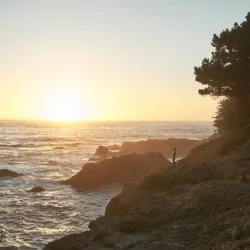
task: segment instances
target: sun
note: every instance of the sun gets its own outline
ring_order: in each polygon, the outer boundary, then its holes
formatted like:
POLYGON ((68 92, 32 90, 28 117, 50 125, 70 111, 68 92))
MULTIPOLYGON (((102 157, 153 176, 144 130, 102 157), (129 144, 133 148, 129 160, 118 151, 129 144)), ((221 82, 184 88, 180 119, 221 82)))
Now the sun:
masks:
POLYGON ((55 96, 53 96, 52 100, 47 100, 46 108, 45 113, 46 119, 54 121, 72 121, 83 120, 84 118, 84 111, 83 106, 78 97, 73 95, 67 94, 58 94, 55 96))

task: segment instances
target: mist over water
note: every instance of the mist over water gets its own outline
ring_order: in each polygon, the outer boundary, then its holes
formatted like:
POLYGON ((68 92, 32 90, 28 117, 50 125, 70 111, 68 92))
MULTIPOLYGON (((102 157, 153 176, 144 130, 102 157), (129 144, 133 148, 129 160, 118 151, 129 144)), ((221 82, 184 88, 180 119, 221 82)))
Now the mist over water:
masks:
POLYGON ((87 122, 66 124, 38 122, 6 122, 0 122, 0 170, 4 167, 25 175, 12 179, 0 179, 0 246, 16 245, 22 250, 31 249, 42 249, 46 243, 68 234, 86 230, 89 221, 103 214, 106 205, 113 196, 120 192, 121 187, 111 187, 95 190, 75 190, 68 186, 58 184, 58 182, 71 176, 80 170, 85 162, 91 157, 99 145, 119 144, 124 141, 134 141, 148 139, 161 139, 173 137, 177 138, 202 139, 212 134, 214 130, 210 122, 188 122, 184 123, 178 122, 87 122), (46 192, 38 194, 26 191, 37 185, 45 187, 46 192))

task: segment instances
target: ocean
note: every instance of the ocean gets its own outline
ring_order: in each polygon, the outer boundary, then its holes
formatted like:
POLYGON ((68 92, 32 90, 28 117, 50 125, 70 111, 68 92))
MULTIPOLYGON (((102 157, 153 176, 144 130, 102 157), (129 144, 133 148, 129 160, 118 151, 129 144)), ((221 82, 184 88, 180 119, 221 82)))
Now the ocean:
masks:
POLYGON ((89 221, 103 214, 106 206, 110 199, 121 191, 121 187, 112 186, 95 190, 74 190, 70 186, 60 185, 59 181, 68 178, 79 171, 93 154, 99 145, 106 145, 119 144, 125 141, 135 141, 149 139, 177 138, 200 139, 210 136, 214 130, 211 122, 86 122, 68 123, 42 122, 0 121, 0 169, 7 168, 25 175, 14 179, 0 178, 0 246, 17 246, 21 250, 42 249, 49 242, 71 233, 81 232, 87 229, 89 221), (27 192, 34 186, 43 186, 47 192, 39 193, 27 192))

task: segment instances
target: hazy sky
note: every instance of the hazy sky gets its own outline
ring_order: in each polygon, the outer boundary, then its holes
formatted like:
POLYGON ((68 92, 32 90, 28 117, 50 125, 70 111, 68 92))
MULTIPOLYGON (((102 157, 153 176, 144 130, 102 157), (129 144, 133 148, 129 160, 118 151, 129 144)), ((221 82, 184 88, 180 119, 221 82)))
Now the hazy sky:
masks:
POLYGON ((52 118, 55 113, 61 112, 61 117, 70 118, 71 110, 75 109, 75 117, 84 119, 111 120, 210 120, 215 111, 216 102, 208 97, 199 97, 197 92, 200 85, 194 80, 193 67, 200 64, 203 57, 209 56, 211 49, 211 41, 213 33, 220 33, 223 29, 232 27, 235 21, 242 22, 250 8, 249 0, 127 0, 0 0, 0 108, 0 118, 17 119, 37 119, 52 118))

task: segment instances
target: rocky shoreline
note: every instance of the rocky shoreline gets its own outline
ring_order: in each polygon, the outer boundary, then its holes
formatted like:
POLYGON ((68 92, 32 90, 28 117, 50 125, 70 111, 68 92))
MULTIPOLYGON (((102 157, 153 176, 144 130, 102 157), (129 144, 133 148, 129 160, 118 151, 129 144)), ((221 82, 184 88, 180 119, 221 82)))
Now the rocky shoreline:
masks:
POLYGON ((175 148, 177 148, 177 155, 181 158, 187 156, 191 151, 194 148, 209 141, 216 139, 221 136, 216 133, 205 139, 198 140, 194 140, 182 138, 157 139, 152 139, 139 141, 129 142, 124 142, 120 145, 99 146, 96 151, 94 156, 97 158, 91 158, 90 161, 98 161, 98 158, 102 160, 109 157, 126 155, 135 153, 139 154, 143 154, 155 152, 156 153, 160 153, 166 158, 172 158, 173 150, 175 148))
POLYGON ((194 185, 189 185, 177 186, 169 190, 154 191, 147 193, 143 192, 137 193, 133 190, 123 192, 117 201, 113 200, 106 209, 106 213, 104 217, 99 218, 95 221, 90 223, 91 230, 78 234, 70 235, 49 244, 45 247, 45 250, 54 250, 85 249, 90 250, 99 249, 103 250, 110 249, 189 249, 249 249, 250 245, 249 238, 249 228, 250 230, 249 220, 250 206, 249 197, 250 184, 243 184, 232 181, 212 181, 194 185), (128 202, 125 207, 125 202, 128 202))
POLYGON ((166 157, 172 157, 173 150, 176 146, 178 157, 186 156, 192 149, 200 145, 220 137, 216 134, 214 134, 206 139, 200 140, 178 139, 173 138, 162 140, 151 140, 131 142, 125 142, 121 145, 99 146, 96 150, 94 157, 90 158, 89 162, 82 167, 82 170, 70 178, 60 183, 70 185, 74 188, 100 188, 109 185, 125 185, 129 183, 136 183, 141 181, 146 177, 159 169, 171 166, 171 162, 166 157))
POLYGON ((105 215, 89 223, 90 230, 82 233, 69 235, 48 244, 43 250, 80 250, 84 249, 88 250, 129 249, 140 250, 145 249, 149 250, 166 249, 195 249, 200 250, 205 249, 250 249, 250 184, 248 180, 250 173, 250 142, 246 143, 227 155, 221 156, 218 151, 223 143, 221 137, 194 148, 187 157, 178 162, 176 167, 161 168, 156 172, 147 177, 140 183, 125 187, 121 193, 110 201, 106 208, 105 215))

